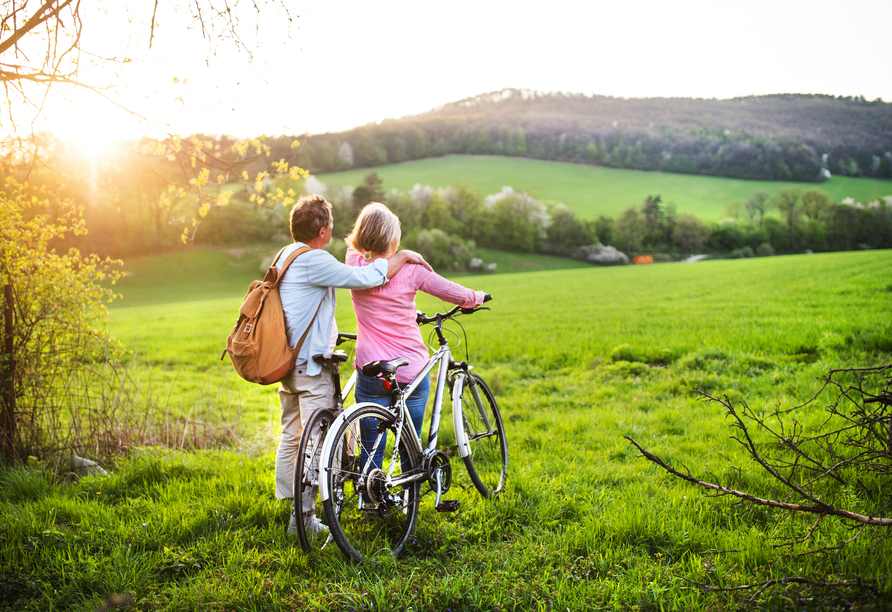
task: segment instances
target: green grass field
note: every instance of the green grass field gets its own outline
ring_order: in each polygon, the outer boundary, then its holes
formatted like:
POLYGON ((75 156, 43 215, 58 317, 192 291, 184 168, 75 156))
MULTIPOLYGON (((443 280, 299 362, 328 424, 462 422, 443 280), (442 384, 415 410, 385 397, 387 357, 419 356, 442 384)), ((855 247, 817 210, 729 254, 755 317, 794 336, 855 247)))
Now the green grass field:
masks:
MULTIPOLYGON (((461 277, 462 284, 494 294, 491 311, 463 318, 471 362, 493 387, 507 425, 511 462, 507 491, 497 501, 482 500, 472 489, 449 492, 463 504, 456 514, 439 515, 425 497, 415 539, 402 558, 360 568, 348 564, 334 545, 308 556, 284 532, 289 508, 273 499, 273 471, 278 405, 275 389, 242 382, 219 356, 241 298, 250 254, 242 253, 244 267, 229 265, 231 254, 209 251, 195 255, 189 275, 174 283, 173 259, 149 258, 133 263, 134 275, 119 285, 126 298, 111 310, 113 332, 137 354, 143 385, 179 410, 197 410, 233 424, 242 442, 235 448, 187 453, 148 449, 131 454, 105 478, 90 477, 71 487, 55 486, 41 470, 1 471, 0 610, 96 609, 108 593, 132 593, 134 609, 357 610, 734 610, 751 592, 707 592, 688 581, 728 587, 788 576, 833 580, 860 576, 877 581, 880 597, 865 597, 863 590, 794 586, 768 589, 757 602, 757 609, 887 609, 892 588, 892 544, 870 530, 837 553, 795 557, 774 546, 778 534, 807 532, 815 518, 735 504, 729 499, 708 497, 641 459, 622 436, 631 435, 651 451, 684 464, 697 474, 732 475, 736 465, 742 483, 767 495, 779 495, 763 473, 746 461, 720 405, 697 400, 694 387, 766 410, 800 404, 819 390, 819 377, 831 368, 892 363, 892 250, 608 268, 594 267, 461 277)), ((854 535, 842 520, 827 519, 811 540, 813 547, 834 546, 854 535)), ((341 292, 337 319, 342 331, 355 329, 347 295, 341 292)), ((860 509, 862 503, 851 489, 828 490, 828 498, 860 509)), ((821 402, 798 417, 808 426, 822 418, 821 402)), ((418 307, 429 312, 440 307, 438 301, 419 295, 418 307)))
POLYGON ((758 189, 764 189, 773 194, 783 187, 817 188, 826 192, 836 203, 849 196, 864 203, 874 196, 892 195, 892 181, 852 178, 839 176, 821 184, 741 180, 666 173, 638 171, 509 157, 452 155, 380 167, 318 175, 318 179, 327 184, 360 185, 365 174, 374 170, 380 176, 385 190, 393 188, 406 192, 416 183, 428 184, 436 188, 462 182, 477 190, 483 196, 499 192, 505 184, 517 190, 529 190, 545 202, 562 202, 584 219, 593 219, 600 215, 615 216, 630 204, 638 205, 649 195, 661 194, 664 202, 674 202, 680 212, 692 213, 706 220, 720 220, 727 204, 735 201, 742 204, 758 189))

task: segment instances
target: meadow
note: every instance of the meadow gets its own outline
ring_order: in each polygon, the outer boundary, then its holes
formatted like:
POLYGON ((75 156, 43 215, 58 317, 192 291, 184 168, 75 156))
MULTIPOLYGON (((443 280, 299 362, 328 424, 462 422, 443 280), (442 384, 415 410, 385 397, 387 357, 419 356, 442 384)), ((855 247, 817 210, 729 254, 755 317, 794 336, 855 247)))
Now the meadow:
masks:
POLYGON ((825 183, 792 183, 720 178, 704 176, 630 170, 511 157, 458 155, 452 155, 378 167, 322 174, 316 177, 328 185, 360 185, 365 174, 374 171, 380 176, 385 190, 395 189, 407 193, 415 183, 428 184, 435 188, 457 183, 465 183, 483 195, 498 193, 506 184, 518 191, 529 190, 542 201, 563 203, 583 219, 594 219, 600 215, 615 217, 629 205, 638 205, 649 195, 661 195, 664 203, 674 202, 680 212, 690 213, 708 221, 720 220, 723 216, 726 205, 732 202, 744 203, 756 190, 763 189, 773 194, 783 187, 816 188, 826 192, 832 201, 840 202, 849 196, 864 204, 877 196, 892 195, 892 181, 835 176, 825 183))
MULTIPOLYGON (((462 276, 461 284, 493 294, 492 310, 462 319, 471 361, 493 387, 507 426, 511 463, 507 491, 497 500, 483 500, 470 488, 449 493, 463 505, 455 514, 437 514, 425 497, 415 538, 401 559, 381 558, 371 565, 353 566, 333 546, 307 555, 284 532, 290 509, 272 496, 278 402, 274 388, 245 384, 219 356, 248 279, 258 276, 262 248, 237 252, 203 251, 134 261, 111 313, 112 331, 133 352, 135 375, 147 391, 165 399, 173 409, 231 423, 240 440, 232 447, 189 452, 149 448, 135 451, 110 468, 110 474, 63 487, 37 464, 27 470, 0 472, 0 610, 96 609, 110 593, 129 594, 134 610, 735 610, 752 591, 719 591, 696 586, 733 587, 789 575, 824 580, 864 578, 875 582, 879 596, 862 589, 788 585, 765 590, 753 605, 755 609, 887 609, 892 595, 892 545, 873 530, 833 554, 804 555, 775 545, 778 534, 805 533, 815 519, 709 497, 644 461, 622 436, 631 436, 651 451, 702 474, 734 475, 750 488, 779 495, 768 478, 745 459, 720 405, 697 399, 695 388, 766 410, 798 405, 814 395, 829 368, 892 364, 892 251, 876 251, 603 268, 539 269, 521 259, 503 266, 526 273, 462 276)), ((821 525, 808 545, 834 547, 853 534, 843 521, 830 518, 821 525)), ((340 292, 337 319, 341 331, 355 330, 348 294, 340 292)), ((859 508, 862 503, 851 490, 830 490, 827 499, 859 508)), ((824 418, 821 401, 798 416, 808 426, 824 418)), ((428 312, 442 308, 440 302, 420 294, 417 307, 428 312)))

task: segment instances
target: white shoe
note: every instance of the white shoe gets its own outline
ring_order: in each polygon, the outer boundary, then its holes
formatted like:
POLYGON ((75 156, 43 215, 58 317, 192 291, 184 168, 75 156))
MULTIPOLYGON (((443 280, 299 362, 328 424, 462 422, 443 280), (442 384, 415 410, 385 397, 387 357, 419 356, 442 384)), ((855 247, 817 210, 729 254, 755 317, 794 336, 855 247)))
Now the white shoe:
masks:
POLYGON ((293 512, 290 517, 289 525, 287 529, 287 535, 292 536, 297 534, 297 518, 293 512))
POLYGON ((327 538, 330 529, 324 524, 313 514, 310 517, 305 524, 305 530, 309 538, 327 538))

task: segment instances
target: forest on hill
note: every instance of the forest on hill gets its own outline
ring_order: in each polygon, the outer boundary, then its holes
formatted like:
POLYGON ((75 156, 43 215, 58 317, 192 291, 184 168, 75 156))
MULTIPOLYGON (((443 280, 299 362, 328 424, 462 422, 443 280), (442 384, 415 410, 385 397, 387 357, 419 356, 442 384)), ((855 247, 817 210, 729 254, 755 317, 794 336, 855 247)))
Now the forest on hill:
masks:
POLYGON ((299 164, 315 173, 374 166, 448 154, 492 154, 600 165, 609 167, 752 179, 820 182, 832 175, 892 178, 892 104, 855 97, 835 97, 827 95, 782 94, 718 100, 714 99, 663 98, 632 99, 508 89, 451 103, 421 115, 388 120, 339 133, 313 135, 302 144, 299 164))

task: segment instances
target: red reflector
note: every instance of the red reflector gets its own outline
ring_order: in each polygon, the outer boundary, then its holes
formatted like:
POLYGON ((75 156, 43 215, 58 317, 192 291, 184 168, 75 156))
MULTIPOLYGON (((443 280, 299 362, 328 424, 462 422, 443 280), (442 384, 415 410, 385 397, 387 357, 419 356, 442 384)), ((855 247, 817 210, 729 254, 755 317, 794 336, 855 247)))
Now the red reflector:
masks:
POLYGON ((388 390, 389 390, 391 386, 389 381, 385 380, 382 381, 382 382, 385 389, 388 390))

